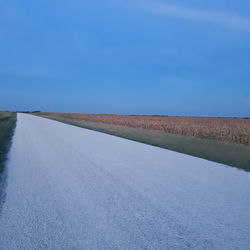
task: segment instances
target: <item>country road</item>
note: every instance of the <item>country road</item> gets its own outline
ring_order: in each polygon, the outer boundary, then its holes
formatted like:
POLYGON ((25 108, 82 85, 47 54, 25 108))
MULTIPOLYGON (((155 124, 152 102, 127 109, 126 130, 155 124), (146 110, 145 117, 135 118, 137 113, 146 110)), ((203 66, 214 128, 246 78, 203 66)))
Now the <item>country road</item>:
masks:
POLYGON ((240 170, 197 158, 109 135, 26 114, 18 114, 17 124, 6 170, 5 198, 0 213, 0 249, 100 249, 240 249, 250 249, 250 174, 240 170))

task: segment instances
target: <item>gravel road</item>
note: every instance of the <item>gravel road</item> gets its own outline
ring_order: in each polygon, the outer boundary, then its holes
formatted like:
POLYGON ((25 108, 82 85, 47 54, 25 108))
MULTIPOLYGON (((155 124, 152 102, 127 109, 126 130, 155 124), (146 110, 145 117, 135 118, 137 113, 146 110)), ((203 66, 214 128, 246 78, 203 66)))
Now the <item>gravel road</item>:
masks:
POLYGON ((250 249, 250 174, 240 170, 197 158, 109 135, 72 126, 27 114, 18 114, 18 120, 6 170, 7 179, 6 196, 0 213, 0 249, 54 249, 191 249, 250 249))

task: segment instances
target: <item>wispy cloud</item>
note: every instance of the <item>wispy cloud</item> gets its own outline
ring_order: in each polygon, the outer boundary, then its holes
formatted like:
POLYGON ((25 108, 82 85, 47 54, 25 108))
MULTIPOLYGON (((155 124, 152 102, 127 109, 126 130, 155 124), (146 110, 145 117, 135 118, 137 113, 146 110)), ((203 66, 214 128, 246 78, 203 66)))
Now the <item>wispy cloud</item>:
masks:
POLYGON ((169 17, 173 17, 181 19, 190 20, 201 22, 205 22, 223 26, 225 27, 232 28, 239 30, 250 32, 250 17, 244 17, 231 13, 225 12, 191 8, 161 2, 139 1, 134 1, 133 6, 142 10, 156 14, 165 16, 169 17))

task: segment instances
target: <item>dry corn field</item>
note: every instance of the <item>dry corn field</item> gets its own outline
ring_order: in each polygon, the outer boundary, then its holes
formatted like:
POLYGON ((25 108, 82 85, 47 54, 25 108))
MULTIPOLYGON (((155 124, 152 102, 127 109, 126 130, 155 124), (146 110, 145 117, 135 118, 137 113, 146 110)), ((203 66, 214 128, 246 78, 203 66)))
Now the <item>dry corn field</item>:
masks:
POLYGON ((250 119, 221 118, 208 118, 186 117, 178 117, 156 116, 144 116, 122 115, 106 115, 84 114, 73 113, 69 114, 55 113, 41 113, 41 115, 80 120, 116 125, 125 126, 150 130, 163 131, 167 133, 190 136, 193 136, 206 139, 214 139, 216 140, 233 142, 241 144, 250 145, 250 119))

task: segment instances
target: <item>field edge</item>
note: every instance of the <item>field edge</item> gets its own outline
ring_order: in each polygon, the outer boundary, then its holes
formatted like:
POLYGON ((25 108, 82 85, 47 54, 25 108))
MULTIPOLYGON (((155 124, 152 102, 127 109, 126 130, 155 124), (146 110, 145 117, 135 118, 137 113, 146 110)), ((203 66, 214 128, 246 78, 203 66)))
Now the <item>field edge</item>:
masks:
POLYGON ((38 116, 69 124, 75 126, 100 132, 135 141, 159 147, 177 152, 223 164, 250 172, 250 147, 234 143, 218 141, 214 140, 202 139, 195 137, 171 134, 159 131, 155 131, 143 129, 134 128, 123 126, 106 124, 75 119, 54 117, 46 115, 36 114, 38 116))

